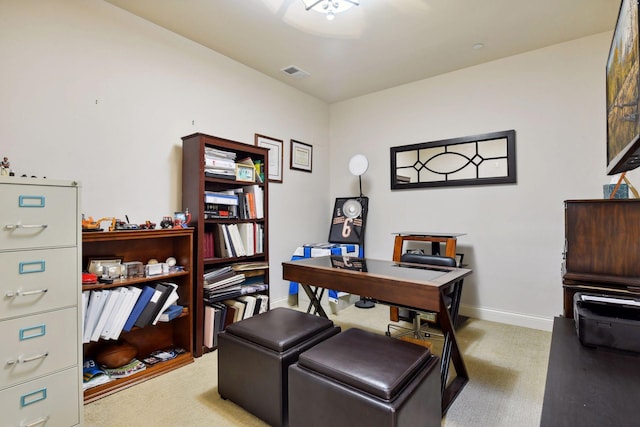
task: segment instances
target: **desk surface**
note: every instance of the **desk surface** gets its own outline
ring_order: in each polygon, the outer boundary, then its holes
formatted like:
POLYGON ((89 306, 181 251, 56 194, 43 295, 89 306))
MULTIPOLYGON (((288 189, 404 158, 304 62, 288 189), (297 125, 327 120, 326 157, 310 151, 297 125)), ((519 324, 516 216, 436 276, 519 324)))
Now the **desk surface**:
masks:
POLYGON ((601 348, 591 348, 583 346, 578 339, 572 319, 556 317, 554 322, 552 339, 542 412, 541 423, 542 427, 607 426, 637 426, 640 412, 640 355, 601 348))
POLYGON ((470 269, 433 266, 409 263, 400 263, 391 261, 341 256, 326 256, 283 262, 283 275, 285 279, 299 282, 308 285, 331 288, 337 290, 368 297, 389 303, 437 312, 440 310, 439 301, 440 288, 455 282, 472 273, 470 269))

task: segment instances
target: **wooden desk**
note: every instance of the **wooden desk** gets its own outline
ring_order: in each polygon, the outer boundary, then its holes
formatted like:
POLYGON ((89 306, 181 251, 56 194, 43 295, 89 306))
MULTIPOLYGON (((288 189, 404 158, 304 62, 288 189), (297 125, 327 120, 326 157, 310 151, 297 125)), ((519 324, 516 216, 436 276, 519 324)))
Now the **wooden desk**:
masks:
POLYGON ((638 411, 640 391, 640 355, 601 348, 596 349, 583 346, 577 337, 574 320, 556 316, 554 320, 553 330, 540 427, 609 426, 638 426, 638 411))
POLYGON ((319 316, 328 317, 309 286, 324 287, 369 297, 381 303, 401 305, 419 310, 436 312, 438 323, 445 337, 444 351, 441 360, 442 400, 442 412, 443 416, 468 380, 468 374, 456 338, 451 317, 444 301, 444 290, 460 281, 471 273, 470 269, 427 266, 429 265, 403 263, 365 258, 354 258, 338 256, 328 256, 283 262, 283 279, 300 283, 314 305, 319 316), (451 361, 455 369, 456 376, 447 384, 448 368, 451 361))

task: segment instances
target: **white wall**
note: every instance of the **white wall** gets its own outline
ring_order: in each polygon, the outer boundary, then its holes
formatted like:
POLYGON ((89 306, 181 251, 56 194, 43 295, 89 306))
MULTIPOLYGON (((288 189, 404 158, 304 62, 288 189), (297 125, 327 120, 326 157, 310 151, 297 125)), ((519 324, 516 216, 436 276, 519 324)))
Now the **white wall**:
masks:
POLYGON ((361 152, 370 159, 370 168, 364 176, 364 193, 370 197, 366 248, 368 257, 391 258, 394 231, 435 231, 468 233, 458 240, 458 248, 474 273, 465 282, 462 312, 481 318, 541 328, 550 328, 552 317, 562 313, 561 268, 564 233, 563 200, 602 197, 602 185, 611 179, 605 175, 605 65, 612 34, 604 33, 470 68, 331 105, 331 197, 356 193, 355 180, 349 175, 346 165, 350 155, 361 152), (516 130, 517 184, 390 191, 390 147, 473 135, 510 129, 516 130))
POLYGON ((284 183, 270 185, 272 297, 286 298, 288 287, 281 280, 281 261, 288 258, 300 242, 326 239, 327 213, 330 209, 327 189, 329 112, 327 104, 100 0, 19 1, 0 1, 0 107, 0 155, 9 157, 13 168, 20 175, 79 180, 82 184, 82 212, 95 218, 113 216, 139 223, 148 219, 159 223, 162 217, 181 209, 181 137, 197 131, 252 144, 255 132, 284 140, 284 183), (290 138, 313 144, 314 162, 312 174, 288 170, 290 138), (308 224, 322 224, 318 229, 308 224))
POLYGON ((0 1, 0 142, 0 156, 8 156, 18 174, 81 180, 83 188, 82 212, 95 217, 128 215, 132 222, 155 220, 181 209, 181 137, 199 131, 251 144, 256 132, 285 140, 284 183, 270 185, 271 267, 272 299, 286 300, 287 284, 281 280, 281 264, 300 243, 326 240, 333 197, 357 194, 357 182, 347 171, 348 158, 359 151, 367 155, 371 165, 363 180, 365 194, 371 198, 367 238, 367 256, 390 259, 394 231, 413 230, 467 232, 458 242, 475 274, 466 280, 462 311, 467 314, 517 324, 548 328, 552 317, 562 312, 560 267, 563 243, 563 200, 602 197, 601 185, 610 180, 605 174, 604 68, 611 34, 601 34, 410 84, 329 106, 216 53, 99 0, 0 1), (516 129, 518 183, 514 185, 417 190, 389 191, 389 147, 509 129, 516 129), (289 170, 289 140, 293 138, 313 145, 313 174, 289 170))

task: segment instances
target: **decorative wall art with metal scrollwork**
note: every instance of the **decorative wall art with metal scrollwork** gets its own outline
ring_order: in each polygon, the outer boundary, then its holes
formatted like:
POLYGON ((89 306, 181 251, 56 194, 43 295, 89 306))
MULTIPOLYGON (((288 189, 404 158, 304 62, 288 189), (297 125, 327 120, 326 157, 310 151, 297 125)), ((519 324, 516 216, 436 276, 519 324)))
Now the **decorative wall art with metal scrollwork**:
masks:
POLYGON ((394 147, 390 148, 391 174, 391 190, 432 187, 499 184, 516 183, 515 129, 472 136, 394 147))

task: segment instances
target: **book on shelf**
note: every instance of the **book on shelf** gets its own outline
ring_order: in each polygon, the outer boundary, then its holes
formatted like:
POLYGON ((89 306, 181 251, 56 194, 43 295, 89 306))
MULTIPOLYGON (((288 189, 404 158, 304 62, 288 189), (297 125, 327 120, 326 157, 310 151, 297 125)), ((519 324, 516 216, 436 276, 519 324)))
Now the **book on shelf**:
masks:
POLYGON ((257 300, 255 296, 251 295, 243 295, 237 298, 237 299, 244 303, 245 303, 245 308, 243 316, 243 320, 251 317, 254 315, 254 311, 256 306, 256 302, 257 300))
POLYGON ((233 257, 234 255, 231 245, 228 232, 225 224, 217 224, 218 233, 217 238, 217 245, 216 250, 220 257, 233 257))
POLYGON ((169 294, 162 305, 160 309, 156 314, 151 323, 152 325, 156 325, 159 319, 163 312, 169 308, 169 307, 177 302, 179 298, 177 291, 178 287, 176 284, 167 282, 161 282, 165 286, 170 287, 169 294))
POLYGON ((263 313, 267 311, 268 311, 268 306, 269 296, 267 295, 256 295, 260 302, 259 313, 259 314, 263 313))
POLYGON ((120 367, 114 368, 101 368, 112 378, 124 378, 146 369, 146 365, 141 361, 135 358, 133 360, 126 364, 120 367))
POLYGON ((204 220, 217 219, 237 219, 238 217, 233 209, 222 209, 217 205, 210 205, 212 206, 207 205, 203 214, 204 220))
POLYGON ((138 327, 144 327, 152 323, 155 319, 158 313, 164 305, 167 299, 174 290, 174 288, 168 284, 158 283, 155 286, 155 290, 153 295, 134 324, 138 327))
POLYGON ((243 319, 244 313, 245 307, 246 309, 246 304, 236 299, 228 299, 223 301, 223 303, 232 309, 233 313, 233 319, 232 323, 238 322, 243 319))
POLYGON ((187 351, 185 349, 178 347, 171 347, 171 348, 153 351, 148 356, 143 359, 143 362, 147 365, 154 365, 166 361, 174 359, 179 355, 184 353, 187 351))
POLYGON ((101 368, 98 365, 93 359, 86 359, 83 363, 83 390, 86 390, 96 386, 101 385, 114 380, 114 378, 112 378, 101 368))
POLYGON ((183 306, 182 306, 176 304, 169 306, 159 317, 159 321, 164 322, 168 322, 176 318, 182 314, 183 310, 183 306))
POLYGON ((204 163, 205 170, 231 170, 235 175, 236 163, 234 160, 228 158, 212 157, 205 157, 205 165, 204 163))
POLYGON ((204 202, 207 204, 230 205, 238 206, 238 195, 233 193, 224 192, 220 192, 204 191, 204 202))
POLYGON ((245 275, 242 273, 238 273, 232 272, 233 274, 229 276, 211 282, 207 282, 203 283, 203 288, 206 290, 211 290, 220 289, 234 285, 242 283, 245 279, 245 275))
POLYGON ((243 242, 245 250, 247 256, 251 256, 255 255, 255 239, 254 223, 241 223, 237 225, 238 233, 241 241, 243 242))
POLYGON ((243 256, 247 256, 247 252, 245 248, 245 243, 242 238, 240 234, 238 224, 227 224, 226 227, 228 229, 232 244, 234 248, 237 257, 243 256))
POLYGON ((237 154, 234 152, 206 146, 204 148, 204 155, 205 159, 215 159, 213 158, 222 159, 230 159, 235 161, 237 154))
POLYGON ((90 295, 85 321, 83 327, 83 343, 89 343, 94 330, 98 322, 105 303, 108 295, 107 291, 103 290, 93 290, 90 295))
POLYGON ((210 348, 214 348, 214 333, 215 311, 215 307, 207 305, 205 307, 204 314, 203 343, 205 347, 210 348))
POLYGON ((216 268, 206 271, 203 275, 203 279, 204 283, 208 283, 210 284, 226 278, 234 276, 234 271, 232 266, 225 266, 216 268))
POLYGON ((114 304, 113 308, 108 317, 103 327, 99 333, 99 338, 104 339, 109 339, 112 334, 114 330, 117 326, 118 316, 123 308, 126 304, 126 300, 128 296, 128 289, 125 287, 118 288, 109 290, 111 295, 114 300, 114 304))
POLYGON ((205 170, 204 174, 206 177, 213 178, 224 179, 231 180, 235 181, 236 177, 235 176, 235 172, 234 174, 226 173, 218 173, 211 171, 205 170))
POLYGON ((151 286, 145 285, 141 291, 140 295, 136 301, 133 308, 126 321, 123 327, 123 331, 129 332, 134 326, 140 315, 151 299, 155 293, 155 289, 151 286))
POLYGON ((117 319, 113 328, 111 335, 106 338, 111 339, 117 340, 119 337, 123 329, 125 324, 143 290, 134 286, 127 287, 126 297, 123 303, 121 308, 117 314, 117 319))
POLYGON ((82 291, 82 305, 81 318, 83 323, 83 327, 86 320, 86 316, 91 292, 90 290, 84 290, 86 291, 82 291))
POLYGON ((213 305, 215 310, 213 334, 213 344, 216 348, 218 344, 218 336, 220 332, 224 329, 224 322, 226 318, 226 314, 227 306, 222 303, 216 303, 213 305))
POLYGON ((210 291, 205 289, 203 297, 205 303, 212 303, 226 300, 236 298, 243 295, 254 294, 268 290, 268 285, 263 283, 247 285, 234 285, 234 286, 210 291))
POLYGON ((98 321, 91 334, 90 341, 97 342, 100 338, 100 336, 107 323, 111 317, 113 310, 117 303, 117 301, 120 297, 120 293, 116 290, 106 290, 106 299, 98 321))
POLYGON ((264 261, 255 261, 251 262, 243 262, 235 263, 229 267, 236 272, 243 272, 246 274, 247 271, 265 270, 269 268, 268 262, 264 261))

